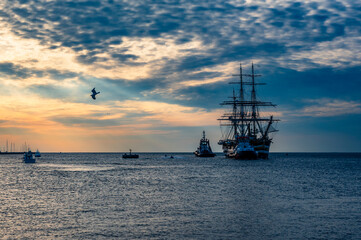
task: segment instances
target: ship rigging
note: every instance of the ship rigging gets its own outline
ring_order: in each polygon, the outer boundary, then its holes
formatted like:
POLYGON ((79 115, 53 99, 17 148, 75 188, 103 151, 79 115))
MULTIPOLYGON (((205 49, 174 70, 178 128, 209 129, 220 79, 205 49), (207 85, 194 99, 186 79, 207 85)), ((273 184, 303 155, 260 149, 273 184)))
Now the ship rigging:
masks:
POLYGON ((255 78, 262 75, 255 74, 253 62, 251 74, 243 74, 241 63, 240 66, 240 73, 232 76, 239 76, 239 81, 229 83, 239 85, 239 91, 237 94, 233 88, 233 96, 228 100, 222 102, 221 106, 231 106, 231 111, 222 115, 219 119, 221 123, 221 127, 226 129, 221 140, 217 143, 222 146, 226 157, 241 159, 256 159, 260 158, 267 159, 269 154, 269 149, 272 142, 272 137, 270 133, 278 131, 273 126, 274 123, 279 121, 279 119, 274 119, 272 115, 268 117, 262 116, 260 113, 260 107, 276 107, 276 105, 270 102, 266 102, 258 100, 256 92, 256 85, 265 85, 265 83, 260 83, 255 81, 255 78), (246 99, 246 93, 250 92, 250 96, 246 99), (251 79, 245 81, 244 77, 251 79))

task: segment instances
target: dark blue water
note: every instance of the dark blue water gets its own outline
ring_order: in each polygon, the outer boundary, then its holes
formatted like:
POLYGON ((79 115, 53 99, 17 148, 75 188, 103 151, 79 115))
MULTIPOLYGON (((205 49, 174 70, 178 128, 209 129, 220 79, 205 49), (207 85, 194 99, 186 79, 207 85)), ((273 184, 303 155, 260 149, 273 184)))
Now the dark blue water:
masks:
POLYGON ((66 154, 45 154, 34 164, 23 164, 20 155, 0 155, 0 238, 5 239, 145 239, 361 239, 361 154, 272 154, 270 160, 242 161, 226 159, 222 156, 211 158, 196 158, 189 154, 176 154, 174 159, 167 158, 162 154, 141 154, 139 159, 122 159, 120 154, 66 154))

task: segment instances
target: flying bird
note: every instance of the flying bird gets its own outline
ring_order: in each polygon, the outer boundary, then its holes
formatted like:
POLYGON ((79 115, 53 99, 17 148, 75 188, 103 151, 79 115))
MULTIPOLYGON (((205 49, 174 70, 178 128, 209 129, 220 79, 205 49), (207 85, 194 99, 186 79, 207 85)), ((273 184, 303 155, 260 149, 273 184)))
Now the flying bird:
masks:
POLYGON ((95 88, 93 88, 91 92, 93 93, 90 95, 95 101, 96 99, 96 95, 100 93, 101 92, 96 92, 95 88))

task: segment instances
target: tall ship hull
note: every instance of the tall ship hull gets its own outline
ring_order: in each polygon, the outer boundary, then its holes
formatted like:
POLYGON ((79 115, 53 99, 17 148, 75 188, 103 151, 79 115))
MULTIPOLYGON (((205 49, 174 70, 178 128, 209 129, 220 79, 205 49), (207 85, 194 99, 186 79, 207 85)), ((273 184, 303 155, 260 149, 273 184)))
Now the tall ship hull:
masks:
POLYGON ((241 160, 254 160, 258 158, 257 152, 255 151, 240 151, 235 154, 234 159, 241 160))
POLYGON ((226 157, 237 159, 268 159, 270 148, 273 138, 273 133, 278 131, 272 126, 280 120, 274 119, 273 116, 265 116, 260 111, 260 107, 273 107, 277 106, 269 102, 264 102, 257 99, 256 88, 257 85, 264 85, 264 83, 255 82, 255 78, 260 76, 262 76, 254 73, 254 67, 252 63, 252 70, 251 74, 243 74, 242 67, 240 64, 240 73, 232 76, 239 76, 239 81, 229 83, 240 85, 238 90, 233 89, 233 96, 231 96, 229 100, 222 102, 221 105, 231 106, 231 109, 223 115, 222 115, 220 119, 222 131, 222 137, 219 141, 218 144, 222 145, 223 151, 226 157), (246 80, 242 79, 246 77, 251 79, 246 80))
POLYGON ((194 152, 195 156, 200 157, 215 157, 215 154, 213 153, 208 153, 210 152, 206 153, 202 153, 196 152, 195 153, 194 152))
POLYGON ((270 145, 271 145, 271 141, 270 140, 268 141, 256 141, 252 142, 252 146, 253 145, 256 152, 257 152, 258 158, 263 159, 268 159, 269 155, 270 145))

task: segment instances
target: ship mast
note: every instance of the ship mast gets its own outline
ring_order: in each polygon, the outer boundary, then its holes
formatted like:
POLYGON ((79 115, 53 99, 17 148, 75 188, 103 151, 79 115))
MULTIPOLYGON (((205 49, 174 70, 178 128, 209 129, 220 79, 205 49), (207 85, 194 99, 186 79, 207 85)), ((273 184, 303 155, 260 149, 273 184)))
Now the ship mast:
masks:
MULTIPOLYGON (((240 75, 239 73, 240 79, 240 101, 243 102, 244 102, 244 94, 243 81, 242 66, 240 62, 240 75)), ((241 104, 241 135, 243 138, 245 134, 244 127, 244 117, 245 113, 244 110, 244 106, 245 105, 241 104)))
POLYGON ((234 131, 234 136, 236 137, 238 135, 237 128, 238 123, 237 118, 237 109, 236 100, 237 100, 234 89, 233 90, 233 114, 232 118, 234 131))
POLYGON ((252 79, 252 89, 251 93, 252 109, 253 127, 253 135, 256 136, 256 121, 257 117, 256 110, 256 98, 255 83, 254 66, 252 61, 252 75, 251 73, 252 79))
POLYGON ((240 127, 241 135, 243 138, 247 135, 256 138, 258 133, 260 133, 262 138, 267 137, 267 133, 272 123, 279 120, 271 118, 261 118, 259 115, 259 106, 270 106, 275 107, 276 105, 270 102, 263 102, 257 100, 256 89, 256 85, 265 85, 265 83, 256 83, 254 78, 261 76, 260 74, 255 74, 254 68, 254 64, 252 62, 252 70, 251 74, 243 74, 242 66, 240 63, 240 73, 231 76, 239 76, 239 81, 235 82, 230 82, 230 84, 239 84, 240 86, 239 94, 241 95, 237 98, 233 88, 233 95, 230 100, 222 102, 221 105, 231 105, 233 109, 232 113, 227 113, 222 116, 219 120, 229 122, 228 124, 226 123, 221 124, 221 126, 231 126, 232 130, 228 133, 231 134, 233 132, 234 136, 233 140, 237 140, 235 138, 237 135, 237 131, 240 127), (245 89, 245 85, 249 85, 251 88, 251 96, 250 100, 246 100, 244 95, 245 89), (260 122, 266 122, 270 123, 265 130, 261 126, 260 122), (246 77, 250 77, 252 81, 244 81, 243 79, 244 75, 246 77), (247 107, 250 107, 250 114, 247 114, 247 107))
POLYGON ((218 143, 223 146, 223 151, 227 157, 233 158, 237 158, 249 150, 244 150, 245 143, 250 145, 258 158, 268 158, 270 144, 272 143, 272 137, 269 136, 268 133, 276 131, 271 125, 279 119, 273 119, 273 116, 265 117, 260 115, 260 107, 275 107, 276 105, 270 102, 264 102, 257 99, 256 89, 256 85, 265 85, 265 83, 256 82, 255 78, 262 75, 255 74, 254 64, 252 63, 250 74, 244 74, 241 63, 239 69, 239 74, 232 76, 238 76, 239 80, 234 82, 230 82, 230 84, 239 84, 239 97, 237 88, 237 95, 234 88, 233 91, 233 95, 227 100, 222 102, 220 105, 226 105, 232 107, 231 111, 224 113, 219 119, 221 122, 221 127, 225 126, 227 130, 218 143), (245 96, 245 93, 250 93, 249 97, 245 96), (247 76, 247 81, 242 78, 247 76))

